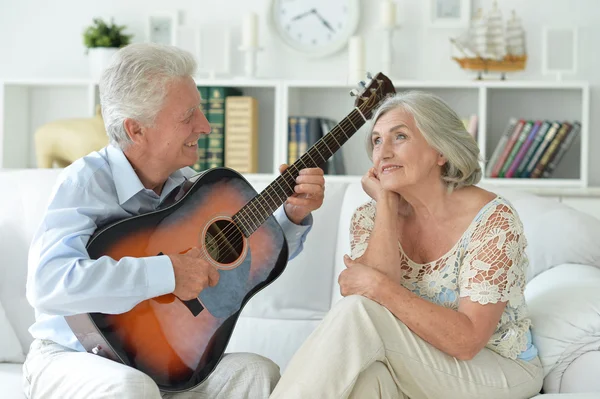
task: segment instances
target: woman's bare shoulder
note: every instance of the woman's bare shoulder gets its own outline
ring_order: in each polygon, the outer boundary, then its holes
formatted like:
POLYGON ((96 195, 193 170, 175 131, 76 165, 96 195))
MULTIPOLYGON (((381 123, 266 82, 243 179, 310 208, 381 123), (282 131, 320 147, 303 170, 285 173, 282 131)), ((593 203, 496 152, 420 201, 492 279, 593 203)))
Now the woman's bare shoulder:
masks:
POLYGON ((486 190, 476 186, 471 186, 456 190, 456 192, 458 201, 463 203, 467 207, 471 208, 471 207, 480 209, 484 206, 492 201, 498 197, 496 193, 486 190))
POLYGON ((454 213, 456 218, 461 219, 470 220, 474 218, 483 208, 487 206, 499 196, 495 193, 491 192, 475 186, 470 186, 459 189, 454 192, 454 213))

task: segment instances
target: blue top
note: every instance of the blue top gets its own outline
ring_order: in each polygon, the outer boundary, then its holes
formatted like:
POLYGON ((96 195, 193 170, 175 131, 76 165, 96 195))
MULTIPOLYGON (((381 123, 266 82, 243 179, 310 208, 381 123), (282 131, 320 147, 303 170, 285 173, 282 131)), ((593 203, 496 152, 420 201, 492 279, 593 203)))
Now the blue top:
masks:
MULTIPOLYGON (((118 261, 106 256, 96 260, 90 259, 86 249, 86 244, 97 228, 118 220, 156 210, 168 195, 196 172, 189 168, 178 170, 167 179, 160 196, 153 191, 144 187, 128 160, 120 149, 110 145, 79 160, 64 169, 54 187, 46 213, 33 239, 29 253, 28 267, 27 298, 35 309, 36 320, 29 330, 34 338, 51 340, 69 348, 80 351, 85 351, 67 324, 63 316, 93 312, 115 314, 126 312, 142 301, 172 292, 176 288, 172 264, 168 256, 157 256, 141 258, 125 257, 118 261)), ((282 228, 288 244, 290 260, 301 251, 306 237, 312 226, 312 215, 308 216, 299 226, 291 222, 281 207, 274 214, 282 228)))

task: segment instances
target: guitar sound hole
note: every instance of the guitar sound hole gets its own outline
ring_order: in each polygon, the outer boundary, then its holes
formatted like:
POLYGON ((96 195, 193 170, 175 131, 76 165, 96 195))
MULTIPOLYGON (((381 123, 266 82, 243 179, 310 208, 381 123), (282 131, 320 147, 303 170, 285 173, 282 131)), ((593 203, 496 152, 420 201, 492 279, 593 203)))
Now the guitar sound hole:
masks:
POLYGON ((232 221, 224 220, 218 220, 209 226, 205 238, 205 248, 212 259, 222 264, 229 264, 235 262, 240 256, 243 250, 244 242, 242 234, 232 221))

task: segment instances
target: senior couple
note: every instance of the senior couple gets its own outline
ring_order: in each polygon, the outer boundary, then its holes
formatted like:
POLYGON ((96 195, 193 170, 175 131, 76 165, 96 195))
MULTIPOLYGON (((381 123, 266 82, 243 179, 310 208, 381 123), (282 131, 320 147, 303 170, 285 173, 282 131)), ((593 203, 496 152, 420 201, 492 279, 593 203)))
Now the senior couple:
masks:
MULTIPOLYGON (((30 331, 34 339, 24 366, 24 392, 29 399, 157 398, 413 398, 529 398, 541 390, 543 372, 532 339, 524 295, 527 241, 518 214, 506 199, 476 186, 481 177, 478 146, 454 111, 438 97, 422 92, 406 92, 387 98, 375 111, 365 143, 373 165, 363 176, 362 185, 371 200, 357 208, 352 217, 350 233, 351 253, 343 258, 347 267, 338 277, 342 297, 293 357, 282 376, 275 362, 255 354, 227 353, 207 379, 191 390, 178 393, 161 392, 150 376, 125 365, 86 352, 68 326, 63 316, 82 313, 121 313, 150 298, 171 293, 183 300, 194 298, 215 281, 215 269, 195 251, 146 258, 90 259, 85 246, 96 229, 112 221, 156 210, 171 192, 195 173, 191 168, 197 157, 196 140, 211 129, 199 107, 200 99, 193 77, 196 64, 190 53, 174 47, 154 44, 132 44, 119 50, 100 81, 100 101, 110 145, 75 162, 63 170, 30 248, 27 296, 37 315, 30 331)), ((298 255, 313 222, 311 212, 319 208, 324 200, 324 175, 319 168, 301 170, 295 192, 274 215, 283 228, 291 258, 298 255)))

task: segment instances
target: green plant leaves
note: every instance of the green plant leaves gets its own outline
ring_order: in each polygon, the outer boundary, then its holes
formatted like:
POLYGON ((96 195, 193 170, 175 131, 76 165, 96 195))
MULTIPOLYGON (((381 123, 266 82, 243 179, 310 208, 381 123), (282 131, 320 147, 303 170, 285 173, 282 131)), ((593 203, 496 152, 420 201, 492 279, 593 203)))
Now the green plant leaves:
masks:
POLYGON ((126 30, 126 25, 115 25, 113 18, 109 24, 108 24, 100 18, 93 18, 93 24, 85 29, 83 35, 83 42, 86 48, 107 47, 113 47, 117 48, 125 46, 129 44, 133 36, 130 34, 126 34, 122 31, 126 30))

